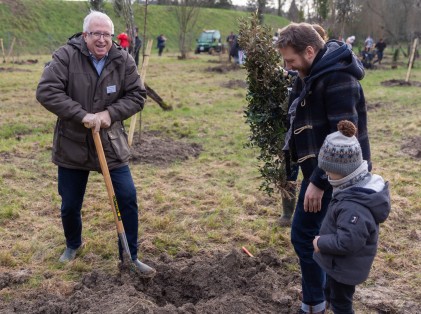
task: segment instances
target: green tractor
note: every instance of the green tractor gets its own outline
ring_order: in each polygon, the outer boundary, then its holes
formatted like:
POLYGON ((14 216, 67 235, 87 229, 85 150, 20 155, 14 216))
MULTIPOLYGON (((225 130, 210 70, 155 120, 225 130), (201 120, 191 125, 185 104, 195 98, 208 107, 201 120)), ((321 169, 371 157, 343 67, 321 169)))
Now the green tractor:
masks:
POLYGON ((220 53, 223 49, 223 45, 221 42, 221 35, 219 30, 204 30, 200 35, 198 39, 196 39, 197 44, 196 45, 195 53, 198 54, 202 52, 207 52, 211 54, 215 52, 220 53))

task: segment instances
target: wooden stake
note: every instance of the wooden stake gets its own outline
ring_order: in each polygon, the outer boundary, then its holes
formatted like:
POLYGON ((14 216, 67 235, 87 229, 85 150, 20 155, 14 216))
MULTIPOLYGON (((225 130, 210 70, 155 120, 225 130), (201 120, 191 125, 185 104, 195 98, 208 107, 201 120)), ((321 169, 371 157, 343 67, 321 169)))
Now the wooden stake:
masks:
POLYGON ((4 49, 3 38, 0 38, 0 41, 2 53, 3 59, 3 63, 6 63, 5 53, 4 49))
POLYGON ((9 60, 9 58, 13 51, 13 49, 16 39, 14 36, 10 47, 9 50, 7 57, 7 60, 9 60))
POLYGON ((410 58, 409 65, 406 77, 405 82, 409 82, 410 73, 411 71, 414 59, 416 48, 418 44, 418 37, 414 39, 412 50, 410 58))
POLYGON ((254 257, 247 249, 247 248, 243 246, 242 249, 248 256, 253 257, 254 257))
POLYGON ((150 39, 147 44, 146 51, 142 65, 141 71, 141 75, 142 81, 144 81, 146 76, 146 72, 148 65, 149 58, 152 48, 153 41, 154 40, 150 39))
MULTIPOLYGON (((146 73, 147 65, 148 67, 148 62, 152 47, 153 40, 148 40, 148 41, 144 56, 140 75, 142 83, 143 82, 145 82, 146 73)), ((128 141, 129 147, 131 147, 133 142, 133 138, 136 124, 137 117, 137 113, 131 117, 130 127, 128 137, 128 141)))

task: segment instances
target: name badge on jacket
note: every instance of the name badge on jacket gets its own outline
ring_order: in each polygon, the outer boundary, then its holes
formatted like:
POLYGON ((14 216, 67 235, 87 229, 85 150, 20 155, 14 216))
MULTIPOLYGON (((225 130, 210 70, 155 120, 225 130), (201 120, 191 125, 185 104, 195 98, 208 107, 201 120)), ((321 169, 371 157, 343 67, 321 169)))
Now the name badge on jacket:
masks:
POLYGON ((106 87, 107 93, 108 94, 115 93, 116 91, 116 85, 111 85, 113 86, 108 86, 106 87))

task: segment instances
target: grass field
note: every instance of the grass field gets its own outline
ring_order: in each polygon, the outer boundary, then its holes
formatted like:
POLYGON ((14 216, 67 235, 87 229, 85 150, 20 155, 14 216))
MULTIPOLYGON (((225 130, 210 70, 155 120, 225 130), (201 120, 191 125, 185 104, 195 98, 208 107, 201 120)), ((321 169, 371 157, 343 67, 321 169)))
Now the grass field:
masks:
MULTIPOLYGON (((203 150, 199 157, 173 163, 165 167, 148 164, 131 165, 141 209, 140 222, 140 257, 156 258, 162 251, 174 256, 179 250, 194 253, 200 250, 227 249, 244 245, 253 253, 272 247, 282 257, 295 257, 289 238, 289 230, 278 226, 276 222, 281 212, 280 198, 271 198, 258 190, 260 182, 257 169, 256 152, 243 147, 247 141, 248 129, 243 116, 246 92, 245 88, 228 88, 224 86, 232 80, 245 80, 245 71, 241 69, 220 74, 208 69, 220 65, 218 56, 201 56, 180 63, 175 55, 166 55, 161 58, 151 56, 146 81, 173 107, 174 111, 163 111, 154 103, 149 100, 142 115, 143 131, 157 131, 161 135, 185 142, 201 144, 203 150)), ((60 200, 57 191, 56 168, 50 161, 52 136, 55 117, 38 104, 35 98, 35 90, 44 64, 50 56, 38 56, 39 63, 34 65, 0 65, 0 199, 0 273, 29 269, 31 273, 29 280, 0 291, 0 299, 5 301, 15 297, 22 291, 35 288, 49 289, 53 286, 64 291, 85 273, 96 269, 115 274, 118 259, 115 228, 102 177, 93 173, 90 178, 83 208, 83 236, 85 245, 76 261, 63 267, 57 260, 65 246, 59 213, 60 200)), ((362 83, 365 91, 369 109, 369 127, 374 168, 373 172, 382 175, 391 184, 392 210, 390 217, 381 228, 379 250, 369 280, 361 286, 356 303, 361 304, 372 302, 376 294, 394 303, 397 313, 406 313, 398 306, 405 301, 421 304, 421 264, 420 149, 421 118, 421 87, 383 87, 381 81, 405 78, 406 69, 390 70, 385 64, 382 69, 368 71, 362 83), (418 156, 409 156, 407 148, 418 149, 418 156), (406 147, 411 139, 415 143, 406 147)), ((421 81, 421 64, 417 61, 410 81, 421 81)), ((288 266, 291 272, 299 273, 298 265, 291 262, 288 266)))

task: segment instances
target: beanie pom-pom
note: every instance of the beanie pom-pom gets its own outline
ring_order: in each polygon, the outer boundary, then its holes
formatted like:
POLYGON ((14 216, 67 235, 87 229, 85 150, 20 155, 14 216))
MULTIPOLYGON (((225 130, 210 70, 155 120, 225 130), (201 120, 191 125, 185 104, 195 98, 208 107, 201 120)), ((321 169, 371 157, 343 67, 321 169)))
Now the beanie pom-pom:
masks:
POLYGON ((339 132, 340 131, 344 136, 351 137, 355 135, 356 135, 357 129, 355 125, 350 121, 346 120, 343 120, 339 122, 337 126, 339 132))

